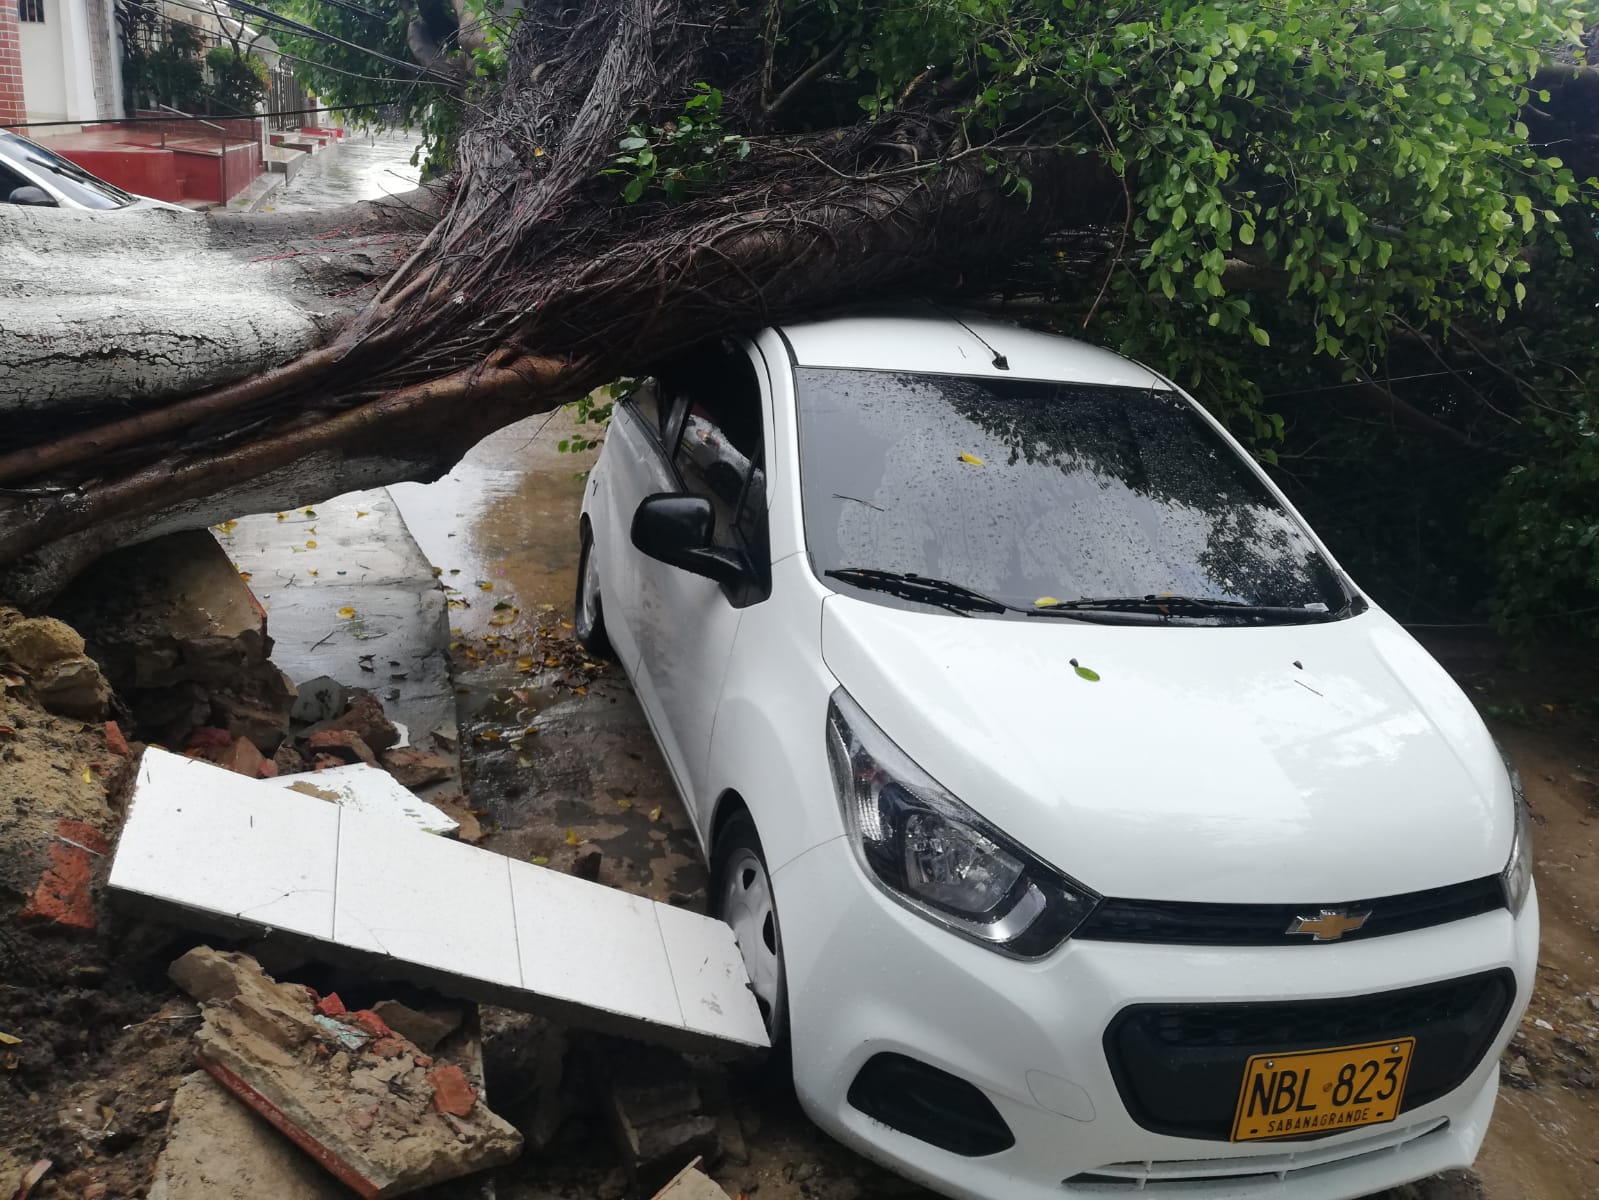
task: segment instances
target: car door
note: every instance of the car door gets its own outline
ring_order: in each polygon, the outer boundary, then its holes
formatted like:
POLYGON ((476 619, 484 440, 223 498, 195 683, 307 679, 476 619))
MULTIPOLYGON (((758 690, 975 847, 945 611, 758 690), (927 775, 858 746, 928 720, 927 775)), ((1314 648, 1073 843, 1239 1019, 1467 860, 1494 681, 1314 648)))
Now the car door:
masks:
POLYGON ((671 397, 662 396, 658 380, 647 378, 615 407, 605 451, 590 479, 591 496, 587 507, 594 523, 592 552, 597 556, 607 632, 616 657, 636 684, 639 647, 637 631, 641 617, 641 555, 631 544, 630 527, 634 511, 647 495, 677 490, 679 485, 671 463, 672 445, 667 436, 667 417, 671 411, 671 397))
POLYGON ((768 420, 760 374, 765 368, 743 344, 724 342, 679 361, 661 374, 662 393, 672 399, 666 427, 672 444, 673 490, 709 499, 715 515, 713 545, 741 553, 753 568, 750 584, 729 587, 636 552, 638 663, 634 679, 664 754, 697 821, 713 798, 704 795, 704 770, 717 704, 742 610, 769 593, 770 564, 763 457, 768 420))

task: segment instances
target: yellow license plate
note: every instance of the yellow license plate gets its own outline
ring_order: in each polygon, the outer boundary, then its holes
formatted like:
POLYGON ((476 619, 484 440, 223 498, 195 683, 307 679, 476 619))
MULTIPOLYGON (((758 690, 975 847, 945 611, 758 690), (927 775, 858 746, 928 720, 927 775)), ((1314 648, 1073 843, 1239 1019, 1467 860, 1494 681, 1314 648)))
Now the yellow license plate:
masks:
POLYGON ((1250 1058, 1245 1069, 1231 1136, 1233 1142, 1313 1135, 1390 1122, 1398 1115, 1416 1039, 1412 1037, 1364 1045, 1323 1050, 1260 1055, 1250 1058))

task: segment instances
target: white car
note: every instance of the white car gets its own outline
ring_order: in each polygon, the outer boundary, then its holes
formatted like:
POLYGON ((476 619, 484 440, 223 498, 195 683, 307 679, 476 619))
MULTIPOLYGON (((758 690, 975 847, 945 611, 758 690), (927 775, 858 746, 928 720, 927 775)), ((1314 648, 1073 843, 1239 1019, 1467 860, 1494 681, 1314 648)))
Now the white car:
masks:
POLYGON ((182 206, 128 192, 92 174, 64 157, 20 135, 0 130, 0 202, 32 207, 55 207, 79 210, 134 210, 157 209, 189 213, 182 206))
POLYGON ((712 907, 732 925, 775 1043, 788 1038, 797 1095, 813 1121, 846 1144, 947 1196, 999 1200, 1114 1196, 1352 1198, 1473 1161, 1495 1104, 1498 1058, 1529 1000, 1539 924, 1520 786, 1463 692, 1396 622, 1362 595, 1259 467, 1194 400, 1145 366, 1073 341, 955 317, 852 317, 784 327, 682 356, 620 404, 584 497, 577 631, 592 647, 608 643, 631 679, 712 867, 712 907))

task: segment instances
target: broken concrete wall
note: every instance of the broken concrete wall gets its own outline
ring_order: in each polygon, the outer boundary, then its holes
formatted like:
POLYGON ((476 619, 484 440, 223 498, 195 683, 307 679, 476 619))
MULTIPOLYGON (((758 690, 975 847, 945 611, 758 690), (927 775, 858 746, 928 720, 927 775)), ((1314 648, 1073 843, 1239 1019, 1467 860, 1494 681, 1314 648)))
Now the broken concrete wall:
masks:
POLYGON ((321 998, 306 988, 274 981, 249 957, 199 947, 173 964, 172 978, 202 1003, 203 1025, 195 1040, 197 1061, 234 1097, 274 1126, 333 1176, 369 1200, 397 1196, 515 1160, 521 1149, 521 1136, 485 1106, 474 1032, 468 1067, 450 1059, 448 1040, 428 1055, 371 1011, 348 1013, 333 997, 321 998))
POLYGON ((285 734, 295 689, 271 663, 266 614, 215 539, 206 531, 187 531, 113 553, 93 565, 60 596, 51 611, 83 633, 88 652, 135 715, 139 737, 182 746, 193 729, 210 725, 248 739, 269 755, 285 734))

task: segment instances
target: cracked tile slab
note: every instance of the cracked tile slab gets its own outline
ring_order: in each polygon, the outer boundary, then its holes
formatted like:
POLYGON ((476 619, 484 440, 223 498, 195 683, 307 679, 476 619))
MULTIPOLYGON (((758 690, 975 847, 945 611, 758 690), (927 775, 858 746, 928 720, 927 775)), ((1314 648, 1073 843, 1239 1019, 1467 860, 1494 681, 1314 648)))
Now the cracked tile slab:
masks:
POLYGON ((730 927, 702 916, 424 832, 391 811, 362 811, 153 748, 144 754, 111 873, 111 893, 159 910, 164 919, 207 929, 232 921, 288 934, 322 961, 435 986, 464 998, 541 1013, 570 1024, 712 1053, 764 1048, 768 1041, 730 927))

